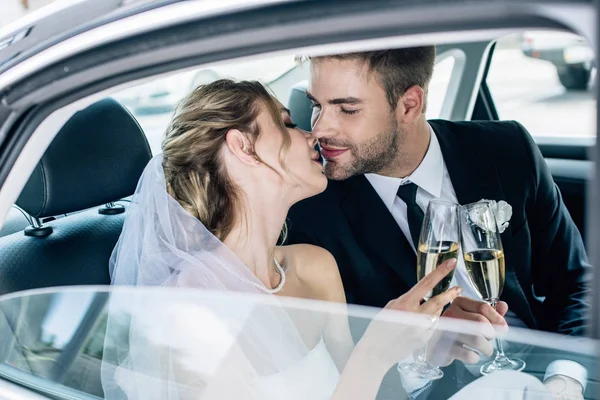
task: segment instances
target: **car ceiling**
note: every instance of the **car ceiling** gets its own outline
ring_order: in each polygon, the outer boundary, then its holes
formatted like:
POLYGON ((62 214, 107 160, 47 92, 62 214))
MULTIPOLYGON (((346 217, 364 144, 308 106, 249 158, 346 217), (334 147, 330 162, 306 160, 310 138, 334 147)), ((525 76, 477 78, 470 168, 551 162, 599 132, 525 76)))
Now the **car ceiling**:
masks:
MULTIPOLYGON (((82 32, 121 18, 184 0, 80 0, 39 19, 35 19, 30 23, 17 24, 5 27, 0 27, 0 73, 1 73, 32 55, 59 42, 82 32)), ((422 0, 416 3, 442 3, 444 0, 422 0)), ((400 0, 395 3, 405 3, 407 7, 416 2, 412 0, 400 0)), ((572 3, 591 3, 591 0, 571 0, 572 3)), ((310 2, 314 0, 287 0, 287 2, 310 2)), ((504 0, 505 3, 517 3, 521 0, 504 0)), ((545 0, 538 3, 554 3, 557 1, 545 0)), ((21 20, 26 21, 28 16, 24 16, 21 20)), ((269 3, 269 0, 265 0, 265 5, 269 3)), ((54 7, 53 3, 46 7, 54 7)), ((385 0, 379 2, 386 3, 385 0)))
MULTIPOLYGON (((22 18, 22 24, 17 23, 0 28, 0 73, 31 55, 60 41, 113 19, 122 18, 128 15, 145 11, 149 9, 163 6, 178 0, 139 1, 115 0, 80 0, 38 19, 33 19, 31 23, 27 23, 29 14, 22 18)), ((53 8, 55 4, 51 4, 47 7, 53 8)), ((39 9, 31 13, 43 11, 39 9)))

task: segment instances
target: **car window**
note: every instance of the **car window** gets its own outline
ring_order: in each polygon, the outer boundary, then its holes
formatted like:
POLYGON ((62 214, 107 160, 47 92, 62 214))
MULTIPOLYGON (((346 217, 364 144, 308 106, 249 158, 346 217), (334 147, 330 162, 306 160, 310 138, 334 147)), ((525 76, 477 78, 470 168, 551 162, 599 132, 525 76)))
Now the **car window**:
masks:
POLYGON ((529 31, 503 37, 498 41, 492 57, 489 72, 486 80, 500 119, 517 120, 525 126, 534 137, 596 137, 596 104, 591 87, 595 84, 596 68, 592 47, 581 37, 570 33, 554 31, 529 31))
POLYGON ((196 69, 177 73, 126 89, 113 94, 114 98, 129 109, 136 118, 147 136, 153 153, 159 152, 161 142, 174 108, 179 101, 199 85, 209 83, 221 78, 257 80, 268 86, 283 104, 287 104, 290 89, 292 85, 306 79, 309 73, 308 65, 299 65, 292 53, 288 55, 241 61, 234 61, 223 64, 196 69))
POLYGON ((50 296, 43 295, 38 301, 18 301, 18 310, 4 308, 0 314, 0 332, 5 340, 0 347, 0 355, 3 364, 23 373, 60 384, 67 389, 79 391, 95 396, 103 397, 101 382, 97 379, 89 379, 89 376, 99 376, 106 323, 106 295, 94 293, 90 291, 68 291, 50 296))
POLYGON ((426 114, 427 118, 430 119, 441 118, 442 110, 445 104, 445 98, 450 82, 453 70, 455 66, 455 59, 452 55, 446 57, 442 57, 437 60, 428 90, 426 114))
MULTIPOLYGON (((246 61, 235 61, 220 65, 201 68, 174 74, 164 77, 114 93, 113 97, 130 110, 137 119, 148 138, 153 154, 158 152, 173 110, 177 103, 197 86, 223 78, 258 80, 267 85, 280 101, 287 106, 290 88, 294 85, 309 78, 309 70, 310 60, 299 63, 293 54, 246 61)), ((455 63, 454 56, 443 56, 436 64, 428 93, 427 114, 428 118, 439 118, 443 109, 445 97, 455 63)))
MULTIPOLYGON (((153 390, 163 384, 157 379, 119 379, 128 376, 129 370, 161 374, 152 378, 168 378, 173 384, 171 390, 190 389, 201 391, 201 385, 189 386, 193 382, 221 382, 222 374, 228 375, 226 380, 232 385, 240 384, 237 371, 227 370, 232 357, 243 355, 243 361, 265 359, 253 349, 255 335, 247 335, 250 328, 266 329, 282 322, 281 316, 302 322, 302 331, 311 333, 320 329, 323 321, 341 317, 347 320, 351 334, 360 339, 367 327, 376 319, 382 341, 423 334, 423 317, 406 312, 380 315, 378 309, 351 305, 341 308, 326 302, 281 296, 276 305, 262 296, 164 287, 160 288, 87 286, 26 291, 0 300, 0 380, 7 380, 52 396, 56 399, 89 399, 112 398, 104 392, 103 388, 143 391, 151 381, 153 390), (248 324, 249 318, 262 315, 254 324, 248 324), (171 374, 156 367, 169 365, 171 374)), ((594 351, 595 341, 512 327, 502 338, 509 355, 526 354, 533 363, 520 378, 529 377, 529 383, 544 379, 538 364, 559 351, 566 359, 575 360, 591 371, 597 371, 598 361, 594 351)), ((290 353, 291 366, 277 379, 269 370, 256 377, 269 384, 254 388, 273 394, 322 393, 318 384, 303 388, 272 383, 305 382, 310 379, 333 386, 337 379, 335 374, 313 375, 302 365, 311 362, 318 370, 334 364, 326 350, 322 351, 315 347, 318 357, 297 359, 290 353)), ((466 366, 465 373, 473 374, 473 378, 438 388, 439 397, 448 398, 458 390, 463 390, 461 398, 477 398, 469 381, 481 377, 477 372, 482 364, 493 359, 482 354, 482 359, 466 366)), ((443 317, 438 320, 434 333, 428 330, 426 334, 442 338, 440 343, 447 343, 457 336, 473 330, 469 323, 443 317)), ((399 380, 396 387, 382 387, 381 398, 390 399, 401 397, 403 390, 399 380)), ((272 338, 276 351, 293 351, 299 349, 282 338, 272 338)), ((596 377, 590 373, 588 385, 592 394, 597 387, 596 377)), ((419 344, 417 340, 404 343, 408 353, 419 344)), ((371 366, 364 364, 357 376, 368 374, 371 366)), ((508 395, 513 388, 509 385, 503 394, 508 395)), ((444 357, 445 351, 434 353, 444 357)))

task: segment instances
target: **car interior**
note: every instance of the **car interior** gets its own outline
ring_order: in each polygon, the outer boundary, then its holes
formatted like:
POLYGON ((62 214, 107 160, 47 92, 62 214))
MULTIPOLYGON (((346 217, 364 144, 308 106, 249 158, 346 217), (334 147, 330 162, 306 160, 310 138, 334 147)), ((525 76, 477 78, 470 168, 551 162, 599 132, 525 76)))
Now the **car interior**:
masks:
MULTIPOLYGON (((136 116, 114 96, 101 100, 76 113, 61 129, 40 161, 0 230, 0 295, 28 289, 70 285, 110 285, 108 265, 110 256, 120 234, 125 214, 139 178, 152 153, 148 138, 136 116)), ((588 156, 591 141, 536 138, 566 205, 581 233, 585 237, 585 218, 586 188, 593 165, 588 156)), ((461 103, 461 90, 476 94, 472 114, 466 118, 482 120, 494 120, 499 118, 487 80, 491 63, 489 59, 482 78, 475 86, 469 87, 467 78, 461 78, 462 88, 451 82, 457 75, 451 74, 444 98, 445 102, 461 103)), ((312 106, 305 94, 308 82, 302 73, 286 73, 271 85, 287 93, 286 103, 296 124, 302 129, 310 131, 312 106)), ((91 398, 103 397, 98 379, 89 378, 99 376, 99 359, 98 362, 73 363, 57 383, 86 394, 91 398)), ((458 50, 463 54, 493 57, 493 51, 488 53, 490 43, 478 47, 470 43, 437 49, 442 54, 451 54, 458 50)), ((55 377, 47 361, 27 362, 28 372, 49 379, 55 377)), ((457 115, 452 105, 443 104, 441 117, 457 115)), ((470 64, 455 62, 455 66, 468 68, 470 64)), ((0 345, 0 356, 9 349, 0 345)), ((58 356, 51 364, 59 363, 58 356)))
POLYGON ((151 156, 149 145, 140 127, 128 111, 113 99, 109 98, 96 103, 73 116, 57 135, 30 178, 16 204, 34 223, 18 232, 4 236, 0 240, 4 253, 0 260, 0 270, 3 276, 0 285, 1 294, 38 287, 82 284, 110 284, 107 261, 122 228, 125 206, 119 201, 133 193, 140 175, 151 156), (96 209, 88 209, 103 205, 96 209))

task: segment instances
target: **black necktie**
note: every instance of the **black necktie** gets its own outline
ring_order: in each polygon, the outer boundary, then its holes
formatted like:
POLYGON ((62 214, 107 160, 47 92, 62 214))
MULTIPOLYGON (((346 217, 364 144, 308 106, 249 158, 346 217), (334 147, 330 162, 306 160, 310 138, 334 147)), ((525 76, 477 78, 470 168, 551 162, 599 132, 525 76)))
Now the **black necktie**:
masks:
POLYGON ((407 216, 410 233, 416 250, 418 247, 418 243, 421 229, 424 218, 424 213, 416 202, 416 195, 418 187, 413 183, 409 183, 400 186, 398 190, 397 195, 407 204, 407 216))

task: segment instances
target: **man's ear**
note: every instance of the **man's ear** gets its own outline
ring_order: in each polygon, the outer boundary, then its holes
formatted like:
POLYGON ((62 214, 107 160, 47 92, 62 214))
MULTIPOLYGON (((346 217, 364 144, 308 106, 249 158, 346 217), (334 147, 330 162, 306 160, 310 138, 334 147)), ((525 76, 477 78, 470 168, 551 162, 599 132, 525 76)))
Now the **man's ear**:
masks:
POLYGON ((404 121, 404 123, 409 124, 418 119, 422 114, 425 103, 425 91, 419 86, 415 85, 406 90, 406 92, 398 99, 398 103, 396 109, 396 115, 400 121, 404 121))
POLYGON ((255 154, 252 146, 247 136, 237 129, 230 129, 226 134, 226 144, 229 151, 232 154, 240 161, 245 164, 250 166, 254 166, 260 163, 255 154))

